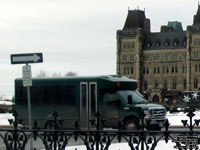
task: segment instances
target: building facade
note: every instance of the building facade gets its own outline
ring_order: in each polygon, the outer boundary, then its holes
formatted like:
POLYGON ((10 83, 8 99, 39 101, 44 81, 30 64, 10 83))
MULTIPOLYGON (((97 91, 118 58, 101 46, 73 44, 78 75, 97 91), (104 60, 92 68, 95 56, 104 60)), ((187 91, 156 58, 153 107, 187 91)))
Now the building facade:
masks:
POLYGON ((168 25, 161 26, 160 32, 151 32, 150 19, 146 18, 144 11, 140 10, 128 10, 128 14, 123 28, 122 30, 118 30, 116 35, 117 41, 117 54, 116 61, 117 71, 116 69, 118 75, 123 75, 138 80, 139 86, 139 91, 145 94, 148 100, 155 102, 163 102, 165 98, 175 99, 179 96, 182 91, 199 91, 200 87, 200 7, 198 4, 198 9, 196 15, 194 15, 193 24, 186 27, 188 28, 184 31, 180 22, 175 21, 171 22, 168 22, 168 25))

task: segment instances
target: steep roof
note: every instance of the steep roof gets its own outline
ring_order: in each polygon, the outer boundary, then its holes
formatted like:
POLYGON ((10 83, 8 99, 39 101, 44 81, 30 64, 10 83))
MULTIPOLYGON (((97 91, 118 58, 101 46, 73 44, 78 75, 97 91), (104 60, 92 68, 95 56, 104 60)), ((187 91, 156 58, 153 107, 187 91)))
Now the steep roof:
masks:
POLYGON ((125 24, 123 30, 131 29, 144 28, 144 20, 146 19, 144 11, 138 10, 129 10, 128 13, 125 24))
POLYGON ((177 49, 186 48, 186 32, 184 31, 182 32, 164 32, 152 33, 148 34, 145 40, 143 47, 144 50, 152 50, 169 49, 177 49))

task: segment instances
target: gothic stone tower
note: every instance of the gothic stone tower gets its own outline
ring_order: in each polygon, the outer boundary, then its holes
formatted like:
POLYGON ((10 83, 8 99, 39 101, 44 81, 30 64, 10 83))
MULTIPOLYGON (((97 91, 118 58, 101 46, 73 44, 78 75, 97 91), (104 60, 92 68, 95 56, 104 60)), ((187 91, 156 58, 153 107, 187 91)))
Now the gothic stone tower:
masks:
POLYGON ((145 15, 144 11, 138 10, 130 10, 129 9, 127 18, 124 26, 122 30, 118 30, 117 33, 117 74, 121 75, 125 75, 129 77, 133 78, 139 81, 139 90, 141 91, 143 87, 143 78, 142 67, 143 69, 142 62, 143 51, 142 48, 144 40, 144 35, 150 32, 150 20, 145 17, 145 15))

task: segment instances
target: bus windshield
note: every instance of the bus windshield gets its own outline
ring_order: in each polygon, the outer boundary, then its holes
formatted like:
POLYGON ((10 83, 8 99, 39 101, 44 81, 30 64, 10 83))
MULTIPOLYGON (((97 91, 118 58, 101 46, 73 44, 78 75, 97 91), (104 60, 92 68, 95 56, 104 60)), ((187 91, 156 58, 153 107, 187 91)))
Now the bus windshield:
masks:
POLYGON ((119 97, 127 103, 128 103, 128 97, 131 97, 132 102, 130 103, 134 104, 136 104, 140 103, 138 104, 148 103, 147 100, 142 96, 144 95, 142 95, 137 91, 132 91, 128 90, 130 91, 117 91, 116 94, 120 96, 119 97))

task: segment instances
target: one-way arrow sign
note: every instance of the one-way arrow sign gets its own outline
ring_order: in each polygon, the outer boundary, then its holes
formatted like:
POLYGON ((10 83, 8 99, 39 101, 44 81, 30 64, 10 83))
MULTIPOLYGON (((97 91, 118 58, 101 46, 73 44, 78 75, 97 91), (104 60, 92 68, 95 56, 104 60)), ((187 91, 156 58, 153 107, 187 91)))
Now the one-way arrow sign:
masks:
POLYGON ((34 63, 38 63, 43 62, 43 58, 42 53, 28 53, 24 54, 12 54, 11 57, 11 64, 21 64, 34 63))

